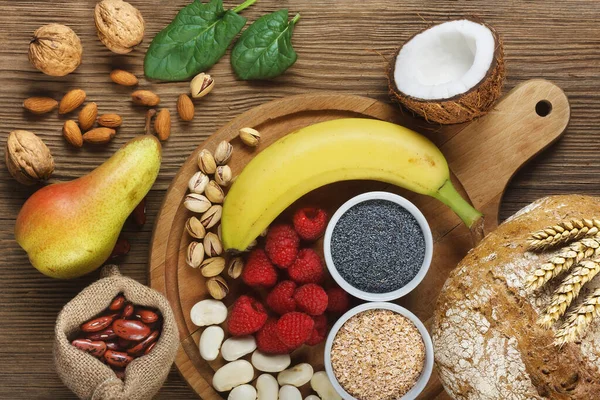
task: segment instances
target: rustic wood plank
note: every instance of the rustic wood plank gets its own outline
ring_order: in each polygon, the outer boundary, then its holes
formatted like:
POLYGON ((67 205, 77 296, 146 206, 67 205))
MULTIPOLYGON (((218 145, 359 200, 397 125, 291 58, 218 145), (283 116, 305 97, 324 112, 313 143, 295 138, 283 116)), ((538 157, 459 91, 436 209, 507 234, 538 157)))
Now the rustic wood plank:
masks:
MULTIPOLYGON (((251 20, 282 6, 303 14, 293 41, 300 56, 298 63, 284 76, 268 83, 252 84, 238 82, 233 78, 227 56, 209 72, 218 80, 215 91, 199 104, 197 116, 191 124, 175 123, 172 137, 165 147, 163 167, 158 181, 149 198, 149 222, 141 231, 129 226, 124 234, 132 240, 132 253, 121 261, 123 272, 145 283, 151 228, 166 189, 177 170, 192 150, 210 134, 242 112, 269 100, 289 95, 326 90, 368 96, 387 102, 384 62, 378 52, 388 57, 401 41, 426 25, 426 21, 437 22, 474 13, 495 26, 504 39, 508 71, 507 89, 525 80, 536 77, 549 79, 564 89, 571 101, 572 115, 565 137, 516 175, 503 198, 502 219, 541 196, 560 193, 584 193, 600 195, 600 163, 596 130, 600 123, 600 77, 597 72, 600 61, 599 30, 600 10, 594 0, 528 1, 509 0, 501 2, 479 0, 459 1, 336 0, 325 2, 305 0, 260 0, 243 14, 251 20)), ((143 129, 143 111, 130 106, 127 89, 115 87, 107 78, 112 66, 124 66, 141 76, 143 52, 153 35, 165 25, 188 0, 158 1, 131 0, 142 12, 147 22, 146 40, 139 50, 128 56, 111 55, 96 39, 92 20, 94 0, 66 0, 38 1, 13 0, 0 2, 0 142, 4 143, 9 132, 18 128, 34 130, 47 142, 57 160, 57 179, 72 179, 92 170, 127 140, 143 129), (22 99, 34 94, 48 93, 58 98, 70 87, 83 87, 104 112, 119 112, 126 122, 111 145, 97 149, 70 150, 59 133, 64 120, 54 115, 34 119, 22 112, 22 99), (51 22, 65 23, 75 29, 84 42, 84 63, 76 73, 64 78, 51 78, 35 71, 28 63, 26 53, 30 35, 38 26, 51 22)), ((0 167, 0 318, 0 398, 25 399, 74 398, 53 372, 51 349, 54 321, 60 308, 85 286, 97 278, 97 274, 72 281, 58 281, 45 278, 29 265, 26 256, 15 243, 12 233, 16 212, 33 189, 19 186, 0 167)), ((192 392, 175 371, 157 397, 167 399, 192 398, 192 392)), ((186 84, 150 84, 142 81, 142 86, 155 89, 164 98, 164 105, 174 111, 176 96, 186 90, 186 84)), ((225 0, 230 7, 237 2, 225 0)))

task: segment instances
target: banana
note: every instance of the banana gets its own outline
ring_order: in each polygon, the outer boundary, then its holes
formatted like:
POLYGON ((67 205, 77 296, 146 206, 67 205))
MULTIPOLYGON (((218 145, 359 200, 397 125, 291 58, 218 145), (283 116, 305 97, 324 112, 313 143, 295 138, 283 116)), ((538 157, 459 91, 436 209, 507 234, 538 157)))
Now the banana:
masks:
POLYGON ((471 227, 482 215, 459 195, 451 183, 448 164, 439 149, 425 137, 404 127, 377 120, 349 118, 329 121, 306 127, 285 136, 262 151, 248 163, 229 190, 224 203, 222 215, 222 238, 225 249, 243 251, 285 209, 304 194, 332 182, 348 180, 376 180, 396 185, 418 193, 431 196, 451 207, 467 226, 471 227))

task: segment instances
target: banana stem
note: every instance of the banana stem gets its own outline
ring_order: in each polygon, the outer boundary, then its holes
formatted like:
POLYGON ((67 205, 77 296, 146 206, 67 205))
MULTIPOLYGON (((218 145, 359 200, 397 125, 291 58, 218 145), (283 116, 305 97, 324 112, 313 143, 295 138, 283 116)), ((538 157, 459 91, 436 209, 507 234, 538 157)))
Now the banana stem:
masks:
POLYGON ((441 188, 437 192, 434 197, 451 208, 460 218, 468 228, 473 228, 476 222, 480 221, 484 215, 478 211, 457 192, 450 180, 447 180, 441 188))

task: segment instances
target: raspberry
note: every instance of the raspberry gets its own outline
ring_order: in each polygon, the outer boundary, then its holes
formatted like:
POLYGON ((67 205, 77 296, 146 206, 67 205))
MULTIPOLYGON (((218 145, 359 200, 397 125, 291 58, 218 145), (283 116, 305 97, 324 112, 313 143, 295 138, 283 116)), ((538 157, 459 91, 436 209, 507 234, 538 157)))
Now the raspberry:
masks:
POLYGON ((273 319, 269 319, 256 335, 256 342, 258 350, 268 354, 287 354, 291 352, 291 349, 282 342, 278 337, 276 332, 277 320, 273 319))
POLYGON ((348 310, 349 306, 350 299, 348 293, 342 289, 338 287, 334 287, 327 290, 328 299, 328 303, 327 310, 334 313, 342 313, 348 310))
POLYGON ((262 249, 255 249, 249 255, 244 269, 242 275, 242 279, 248 286, 255 287, 271 287, 275 285, 277 281, 277 272, 265 253, 262 249))
POLYGON ((263 327, 268 317, 265 309, 261 303, 254 299, 245 295, 241 295, 234 304, 229 314, 228 329, 231 335, 235 336, 248 335, 256 332, 263 327))
POLYGON ((311 334, 314 326, 314 321, 309 315, 298 312, 290 312, 282 316, 277 323, 276 328, 277 337, 287 346, 292 348, 296 348, 304 344, 311 334))
POLYGON ((288 312, 296 311, 296 303, 293 296, 297 286, 294 282, 287 280, 288 281, 283 281, 277 284, 268 295, 266 301, 267 305, 275 312, 282 315, 288 312))
POLYGON ((294 214, 293 221, 294 228, 298 234, 303 240, 310 241, 314 241, 323 235, 326 229, 328 218, 327 213, 321 209, 308 207, 310 208, 304 208, 299 210, 294 214))
POLYGON ((313 346, 318 344, 322 342, 326 338, 327 332, 327 320, 324 315, 321 315, 313 317, 314 323, 314 327, 309 338, 306 342, 307 345, 313 346))
POLYGON ((291 279, 299 284, 312 283, 318 283, 323 279, 324 273, 323 265, 319 256, 313 249, 308 248, 300 250, 296 259, 292 265, 288 269, 288 273, 291 279))
POLYGON ((324 313, 328 305, 328 297, 325 291, 321 286, 314 284, 306 284, 297 289, 294 295, 294 299, 296 302, 298 309, 310 315, 319 315, 324 313))
POLYGON ((295 260, 298 253, 300 239, 294 229, 289 225, 277 225, 270 228, 267 235, 265 249, 266 252, 271 261, 277 266, 281 268, 288 268, 295 260))

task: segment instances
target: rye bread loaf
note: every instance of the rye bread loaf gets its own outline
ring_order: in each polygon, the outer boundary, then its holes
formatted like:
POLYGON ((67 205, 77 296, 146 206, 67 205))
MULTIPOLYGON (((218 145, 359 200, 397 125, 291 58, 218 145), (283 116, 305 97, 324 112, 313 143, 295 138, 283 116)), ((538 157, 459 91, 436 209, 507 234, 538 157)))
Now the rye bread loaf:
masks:
MULTIPOLYGON (((580 340, 560 348, 553 344, 555 332, 565 318, 548 331, 536 324, 539 313, 549 304, 551 295, 561 279, 553 279, 543 289, 530 293, 524 290, 525 278, 541 263, 557 252, 551 251, 539 254, 526 251, 529 234, 557 222, 574 218, 600 218, 600 198, 576 195, 544 197, 524 208, 492 232, 460 262, 447 281, 439 297, 432 326, 432 337, 439 376, 448 393, 455 399, 483 400, 498 399, 578 399, 585 400, 600 399, 600 318, 592 322, 580 340)), ((568 310, 574 309, 593 289, 600 287, 600 275, 585 286, 578 298, 568 310)))

